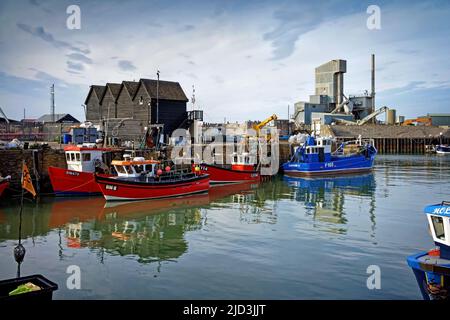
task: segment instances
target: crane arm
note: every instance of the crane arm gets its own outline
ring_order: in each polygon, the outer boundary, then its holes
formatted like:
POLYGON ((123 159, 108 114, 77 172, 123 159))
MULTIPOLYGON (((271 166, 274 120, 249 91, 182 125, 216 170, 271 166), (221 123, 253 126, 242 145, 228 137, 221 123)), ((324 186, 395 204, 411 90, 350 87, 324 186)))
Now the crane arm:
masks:
POLYGON ((259 132, 261 128, 268 124, 270 122, 274 120, 277 120, 277 117, 274 113, 273 115, 269 117, 261 122, 253 126, 253 129, 259 132))

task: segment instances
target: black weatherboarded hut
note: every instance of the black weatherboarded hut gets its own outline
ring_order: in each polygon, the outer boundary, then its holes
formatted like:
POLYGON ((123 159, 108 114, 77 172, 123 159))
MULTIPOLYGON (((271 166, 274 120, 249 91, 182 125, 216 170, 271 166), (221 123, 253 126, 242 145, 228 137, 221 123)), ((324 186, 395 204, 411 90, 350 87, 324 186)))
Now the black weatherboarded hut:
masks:
POLYGON ((86 109, 86 121, 99 122, 109 119, 131 119, 138 123, 140 132, 144 134, 144 128, 150 124, 164 124, 164 134, 169 135, 183 123, 187 116, 187 108, 186 104, 188 100, 180 84, 177 82, 147 79, 141 79, 137 82, 133 81, 124 81, 120 84, 109 83, 104 86, 92 85, 85 101, 86 109), (157 97, 159 97, 159 106, 157 109, 157 97))

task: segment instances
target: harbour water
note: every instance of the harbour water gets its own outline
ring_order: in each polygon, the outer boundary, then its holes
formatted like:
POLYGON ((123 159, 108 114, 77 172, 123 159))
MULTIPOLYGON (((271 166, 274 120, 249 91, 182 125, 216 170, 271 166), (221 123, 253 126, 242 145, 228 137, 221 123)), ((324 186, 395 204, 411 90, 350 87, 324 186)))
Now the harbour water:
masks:
MULTIPOLYGON (((208 194, 176 199, 105 205, 103 198, 41 199, 39 203, 26 202, 22 230, 23 244, 27 251, 21 270, 22 275, 42 274, 58 284, 60 289, 53 294, 55 299, 318 299, 421 299, 414 277, 405 260, 407 255, 433 247, 423 211, 426 205, 450 199, 450 158, 431 156, 378 156, 373 174, 349 177, 318 179, 289 179, 282 176, 260 185, 238 185, 215 188, 208 194), (81 273, 81 289, 69 290, 66 285, 68 266, 79 266, 81 273), (369 290, 367 286, 367 268, 372 265, 379 266, 381 273, 381 288, 369 290)), ((15 277, 17 266, 13 257, 13 249, 18 240, 18 200, 4 199, 0 203, 0 279, 15 277)))

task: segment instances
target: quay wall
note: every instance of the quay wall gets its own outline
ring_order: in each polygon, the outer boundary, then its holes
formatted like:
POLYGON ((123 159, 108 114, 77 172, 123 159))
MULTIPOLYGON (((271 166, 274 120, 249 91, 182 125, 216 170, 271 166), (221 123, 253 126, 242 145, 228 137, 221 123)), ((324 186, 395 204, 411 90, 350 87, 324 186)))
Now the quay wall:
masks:
POLYGON ((21 150, 17 149, 1 150, 0 153, 0 174, 3 176, 11 175, 10 187, 9 189, 14 192, 19 192, 20 190, 22 167, 22 159, 25 160, 37 192, 50 192, 51 188, 48 177, 48 166, 66 167, 65 158, 63 150, 46 148, 44 149, 33 149, 21 150))
POLYGON ((339 141, 345 141, 357 139, 360 134, 363 139, 373 139, 375 146, 380 154, 423 154, 427 152, 427 146, 434 146, 440 144, 450 144, 450 129, 433 126, 409 126, 379 125, 347 126, 341 125, 329 125, 321 127, 321 135, 329 136, 333 136, 339 141))

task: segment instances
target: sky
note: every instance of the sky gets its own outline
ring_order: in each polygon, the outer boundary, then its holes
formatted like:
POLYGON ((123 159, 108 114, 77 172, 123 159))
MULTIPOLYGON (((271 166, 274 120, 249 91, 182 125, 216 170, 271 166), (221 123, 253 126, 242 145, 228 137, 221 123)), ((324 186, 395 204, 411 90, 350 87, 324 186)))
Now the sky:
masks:
POLYGON ((50 111, 50 85, 55 82, 56 113, 69 113, 80 120, 84 120, 83 104, 91 85, 151 78, 155 80, 158 69, 162 80, 178 81, 189 98, 192 94, 192 86, 195 86, 197 108, 203 109, 206 122, 261 120, 275 113, 280 118, 288 118, 288 108, 293 112, 295 102, 309 100, 309 95, 314 94, 314 68, 332 59, 347 59, 347 72, 344 77, 344 91, 346 95, 357 94, 370 89, 370 54, 376 54, 376 107, 387 106, 397 110, 397 114, 410 118, 431 113, 450 112, 450 1, 292 1, 211 0, 129 1, 2 0, 0 4, 0 106, 9 118, 19 120, 25 118, 36 118, 50 111), (372 13, 367 11, 368 5, 377 5, 380 9, 380 29, 369 29, 366 24, 372 13), (65 11, 73 4, 80 8, 80 29, 67 28, 67 20, 72 16, 65 11))

